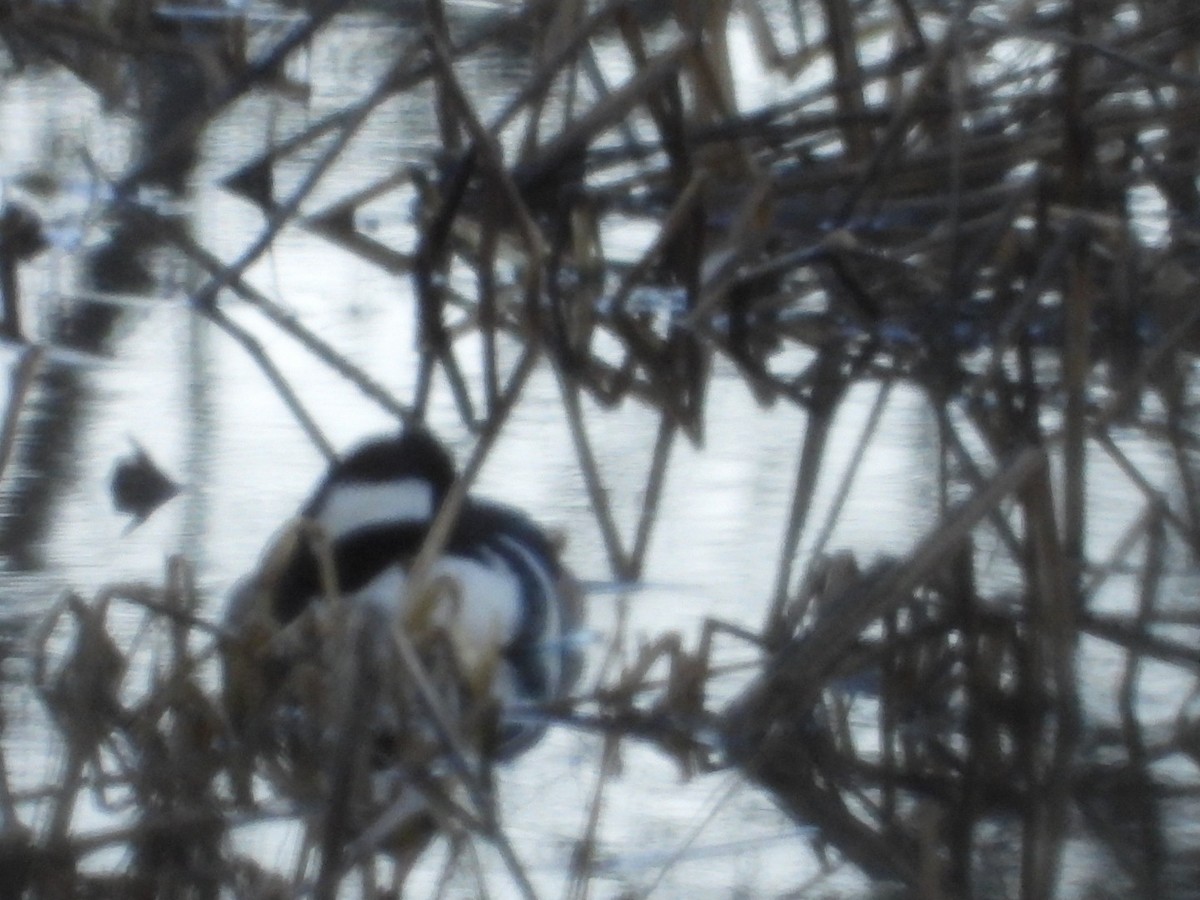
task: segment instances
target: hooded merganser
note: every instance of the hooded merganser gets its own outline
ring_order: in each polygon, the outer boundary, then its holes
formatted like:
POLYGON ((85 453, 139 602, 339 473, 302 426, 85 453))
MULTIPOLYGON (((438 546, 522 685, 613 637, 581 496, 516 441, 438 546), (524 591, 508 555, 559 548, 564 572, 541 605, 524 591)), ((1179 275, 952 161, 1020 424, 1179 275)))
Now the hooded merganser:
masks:
MULTIPOLYGON (((454 463, 444 446, 425 429, 411 428, 400 434, 368 440, 332 464, 300 512, 301 521, 312 523, 324 544, 304 539, 276 539, 257 572, 235 590, 226 619, 231 634, 245 634, 250 622, 267 623, 271 632, 282 631, 311 609, 324 607, 331 592, 344 603, 364 604, 402 623, 417 615, 422 591, 410 583, 411 568, 456 477, 454 463), (337 591, 330 591, 328 568, 332 569, 337 591)), ((461 670, 472 680, 486 679, 485 689, 499 709, 499 724, 488 745, 488 755, 495 760, 509 759, 534 744, 546 729, 545 717, 537 715, 536 707, 563 698, 579 676, 580 656, 575 634, 580 624, 579 592, 550 538, 523 512, 470 495, 464 500, 439 556, 428 569, 426 582, 448 585, 452 599, 434 619, 446 632, 461 670)), ((227 697, 234 673, 226 660, 227 697)))

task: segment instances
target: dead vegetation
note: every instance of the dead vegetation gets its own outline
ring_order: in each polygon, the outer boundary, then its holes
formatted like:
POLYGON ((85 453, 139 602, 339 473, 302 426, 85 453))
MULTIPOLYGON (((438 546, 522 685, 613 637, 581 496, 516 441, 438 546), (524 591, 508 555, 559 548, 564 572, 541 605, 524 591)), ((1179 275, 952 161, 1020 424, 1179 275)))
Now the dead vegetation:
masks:
MULTIPOLYGON (((224 186, 262 209, 262 232, 235 260, 220 260, 186 224, 151 205, 122 203, 119 215, 206 274, 189 302, 251 353, 317 446, 332 454, 319 419, 290 389, 257 338, 225 313, 234 300, 249 304, 398 420, 422 420, 436 378, 451 386, 462 421, 480 438, 467 481, 491 446, 536 364, 553 366, 614 578, 639 577, 677 437, 704 442, 707 388, 715 365, 733 365, 761 403, 799 405, 808 417, 778 558, 746 563, 778 568, 757 632, 714 624, 698 648, 667 635, 640 654, 600 652, 594 689, 557 716, 608 741, 647 740, 693 773, 725 767, 763 788, 796 823, 816 826, 826 854, 917 897, 1056 896, 1069 840, 1085 840, 1116 872, 1112 895, 1192 897, 1200 871, 1194 839, 1200 712, 1185 690, 1151 710, 1141 699, 1146 668, 1162 665, 1190 684, 1200 668, 1195 562, 1200 545, 1200 494, 1196 473, 1196 242, 1200 10, 1185 2, 939 3, 932 0, 667 3, 533 1, 487 9, 415 2, 394 58, 354 102, 311 122, 230 174, 224 186), (400 399, 243 276, 283 230, 301 227, 411 283, 421 339, 418 390, 400 399), (869 563, 827 546, 840 504, 811 521, 817 479, 844 470, 844 498, 891 390, 915 386, 936 415, 937 524, 906 558, 869 563), (336 203, 316 207, 312 193, 374 113, 399 94, 422 98, 436 109, 441 149, 425 166, 400 165, 336 203), (654 411, 659 428, 635 530, 622 535, 582 414, 585 397, 606 407, 633 402, 654 411), (459 73, 465 60, 513 44, 529 60, 520 88, 487 114, 459 73), (1138 513, 1113 547, 1087 540, 1095 507, 1087 474, 1098 459, 1114 464, 1138 513), (1080 646, 1096 643, 1120 653, 1125 671, 1107 718, 1095 722, 1080 700, 1080 646), (848 468, 829 459, 829 430, 851 387, 874 384, 878 403, 848 468), (414 243, 392 247, 360 227, 359 212, 393 191, 416 195, 414 243), (713 649, 728 640, 757 649, 759 665, 732 703, 712 700, 713 649), (784 98, 765 105, 739 95, 731 33, 741 35, 784 98), (649 226, 652 238, 630 259, 609 244, 626 223, 649 226), (1144 472, 1129 449, 1142 440, 1160 449, 1167 471, 1144 472), (999 588, 979 571, 984 558, 1015 573, 999 588), (1093 600, 1114 587, 1125 596, 1118 612, 1093 600)), ((352 811, 366 762, 274 776, 294 788, 250 805, 236 786, 274 763, 239 751, 213 687, 217 635, 178 561, 161 587, 118 585, 94 599, 67 598, 34 641, 34 684, 64 750, 63 773, 35 796, 15 796, 0 778, 4 896, 333 896, 351 880, 370 894, 404 877, 373 816, 352 811), (278 817, 299 822, 306 837, 294 872, 280 874, 230 850, 231 830, 278 817), (74 810, 88 797, 123 821, 104 833, 80 833, 74 810), (110 616, 123 604, 141 616, 135 646, 118 646, 110 616), (121 867, 95 875, 79 863, 106 846, 123 850, 121 867)), ((152 137, 112 188, 123 199, 148 182, 181 185, 207 126, 251 91, 283 91, 300 103, 310 88, 288 63, 336 30, 339 2, 261 20, 243 13, 193 20, 135 0, 105 10, 25 0, 0 14, 9 67, 64 65, 114 105, 151 119, 166 93, 154 60, 187 60, 192 103, 152 137)), ((460 850, 473 833, 499 846, 517 890, 535 893, 490 806, 487 772, 474 767, 432 778, 441 827, 460 850)), ((38 242, 9 238, 2 241, 7 335, 26 342, 0 444, 7 457, 40 350, 17 319, 17 270, 38 242)), ((604 775, 589 829, 579 838, 570 891, 585 897, 604 775)), ((337 700, 320 739, 353 743, 353 707, 337 700)), ((331 663, 323 676, 335 697, 365 676, 331 663)), ((419 773, 452 746, 437 729, 419 773)))

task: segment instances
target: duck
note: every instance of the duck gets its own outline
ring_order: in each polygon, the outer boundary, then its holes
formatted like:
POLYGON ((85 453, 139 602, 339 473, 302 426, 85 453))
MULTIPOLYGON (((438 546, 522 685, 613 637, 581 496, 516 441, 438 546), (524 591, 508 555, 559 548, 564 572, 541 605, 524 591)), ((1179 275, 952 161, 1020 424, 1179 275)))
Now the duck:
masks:
MULTIPOLYGON (((465 495, 443 540, 441 549, 420 575, 413 568, 459 476, 447 447, 426 428, 409 427, 400 432, 369 438, 330 463, 293 520, 270 541, 256 568, 233 589, 225 614, 224 695, 234 733, 248 743, 279 742, 266 732, 305 715, 296 673, 319 655, 328 658, 330 621, 359 612, 410 633, 432 627, 445 638, 456 676, 446 688, 451 694, 461 689, 495 709, 490 732, 470 742, 471 752, 489 762, 507 762, 537 744, 549 726, 545 708, 566 699, 580 676, 581 589, 561 559, 557 542, 524 511, 474 494, 465 495), (280 715, 282 690, 287 715, 280 715)), ((418 733, 422 725, 390 722, 387 736, 374 735, 378 746, 393 746, 418 733)))

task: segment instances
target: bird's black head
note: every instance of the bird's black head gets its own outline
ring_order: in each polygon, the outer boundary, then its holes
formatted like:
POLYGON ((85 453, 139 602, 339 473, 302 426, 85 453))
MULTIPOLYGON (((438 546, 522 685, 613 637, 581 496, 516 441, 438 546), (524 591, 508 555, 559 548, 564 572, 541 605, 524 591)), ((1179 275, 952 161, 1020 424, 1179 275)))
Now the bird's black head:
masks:
POLYGON ((368 440, 331 465, 315 494, 304 509, 304 514, 324 526, 334 540, 351 531, 401 523, 428 524, 434 517, 455 479, 454 464, 446 448, 425 429, 411 428, 402 433, 368 440))
POLYGON ((439 498, 444 497, 456 478, 454 464, 446 448, 427 430, 418 427, 409 429, 397 435, 371 439, 359 445, 332 466, 327 481, 356 482, 366 484, 392 482, 410 479, 424 480, 430 484, 439 498))

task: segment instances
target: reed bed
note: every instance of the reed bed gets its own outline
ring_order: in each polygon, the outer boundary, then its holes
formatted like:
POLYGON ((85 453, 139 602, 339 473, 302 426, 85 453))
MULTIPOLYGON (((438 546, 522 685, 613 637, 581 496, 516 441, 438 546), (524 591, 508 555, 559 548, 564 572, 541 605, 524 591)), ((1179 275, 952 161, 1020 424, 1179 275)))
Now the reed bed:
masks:
MULTIPOLYGON (((219 258, 185 222, 137 199, 139 187, 182 177, 208 126, 250 92, 278 92, 300 103, 312 88, 289 63, 336 30, 344 3, 190 17, 147 0, 90 7, 10 2, 0 21, 9 66, 64 66, 116 105, 149 118, 163 90, 158 60, 190 70, 199 91, 113 183, 113 210, 205 274, 188 301, 249 352, 326 456, 332 444, 253 334, 226 313, 233 302, 248 304, 399 422, 423 421, 436 382, 450 386, 463 425, 480 438, 467 480, 499 436, 534 366, 552 366, 613 578, 635 581, 643 571, 676 441, 704 442, 713 369, 734 367, 759 403, 803 409, 790 514, 775 558, 746 561, 777 573, 756 630, 712 621, 697 646, 665 633, 635 652, 617 635, 596 656, 590 688, 554 715, 564 726, 600 732, 608 747, 589 824, 579 838, 568 892, 586 897, 602 796, 622 741, 648 742, 692 774, 725 770, 766 792, 798 825, 816 828, 828 864, 849 865, 908 897, 1061 896, 1071 842, 1085 841, 1112 866, 1112 896, 1194 897, 1200 866, 1194 835, 1200 754, 1200 704, 1185 690, 1151 711, 1142 699, 1147 667, 1165 667, 1189 685, 1200 671, 1200 611, 1195 602, 1200 526, 1196 425, 1198 141, 1200 10, 1185 2, 724 1, 652 4, 568 1, 462 7, 433 0, 391 10, 408 24, 394 57, 357 100, 281 137, 222 184, 262 210, 262 231, 233 260, 219 258), (852 460, 830 459, 829 430, 853 388, 877 389, 877 412, 898 386, 919 390, 936 419, 937 522, 905 558, 858 559, 829 542, 842 508, 814 509, 816 484, 841 472, 844 499, 877 437, 873 415, 852 460), (417 390, 399 398, 245 276, 283 231, 300 227, 410 284, 420 339, 417 390), (382 105, 403 94, 435 109, 441 146, 424 165, 403 164, 334 203, 317 204, 313 193, 382 105), (586 422, 586 404, 651 410, 658 427, 635 527, 623 533, 586 422), (1115 547, 1088 541, 1097 460, 1119 469, 1139 509, 1115 547), (465 61, 488 51, 521 55, 526 74, 501 108, 484 108, 460 73, 465 61), (1081 646, 1119 652, 1125 672, 1103 717, 1081 703, 1081 646), (415 196, 413 243, 390 246, 359 226, 360 210, 390 194, 415 196), (757 662, 732 701, 715 688, 726 643, 752 648, 757 662), (746 46, 780 98, 761 105, 740 88, 746 46), (652 235, 636 256, 614 250, 613 234, 633 222, 652 235), (1168 473, 1141 471, 1129 449, 1138 440, 1160 448, 1168 473), (1119 612, 1094 598, 1123 591, 1119 612), (1014 573, 998 587, 984 565, 1014 573)), ((4 896, 286 896, 400 892, 408 859, 348 786, 370 781, 362 761, 281 773, 273 750, 238 747, 213 672, 228 636, 206 617, 181 559, 159 586, 115 585, 94 598, 67 597, 33 637, 33 684, 64 757, 62 775, 29 797, 0 784, 4 896), (232 850, 231 833, 265 820, 291 820, 304 835, 294 870, 275 873, 232 850), (98 834, 79 831, 75 810, 86 800, 116 809, 121 824, 98 834), (142 617, 134 646, 120 646, 109 623, 118 605, 142 617), (82 863, 103 848, 122 850, 122 865, 98 873, 82 863)), ((430 746, 406 762, 442 800, 436 826, 462 861, 473 837, 499 849, 512 891, 536 894, 489 802, 491 773, 435 728, 430 746)), ((6 332, 34 368, 40 345, 16 317, 18 271, 36 247, 25 210, 2 235, 6 332)), ((321 697, 343 698, 386 677, 330 663, 320 671, 321 697)), ((322 701, 329 741, 353 741, 353 705, 322 701)), ((7 458, 32 375, 14 380, 0 447, 7 458)), ((445 697, 462 695, 432 642, 417 654, 445 697)), ((400 682, 406 718, 433 714, 400 682)))

